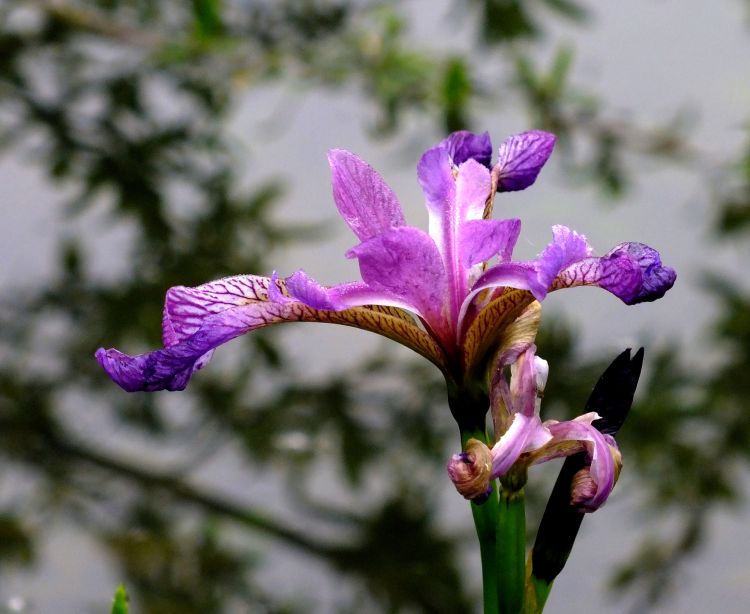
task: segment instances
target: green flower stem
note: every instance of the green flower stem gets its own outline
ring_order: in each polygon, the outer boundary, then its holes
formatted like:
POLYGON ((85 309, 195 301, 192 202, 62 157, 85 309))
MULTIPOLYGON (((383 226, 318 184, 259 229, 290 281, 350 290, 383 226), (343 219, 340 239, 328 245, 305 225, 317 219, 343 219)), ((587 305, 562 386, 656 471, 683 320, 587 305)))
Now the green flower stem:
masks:
MULTIPOLYGON (((497 567, 496 554, 496 534, 498 518, 498 500, 496 484, 491 483, 492 490, 487 500, 480 505, 474 503, 470 504, 477 535, 479 541, 482 571, 484 614, 499 614, 498 597, 498 579, 501 575, 497 567)), ((479 430, 461 431, 462 448, 471 437, 487 443, 488 439, 485 432, 479 430)))
POLYGON ((498 501, 496 488, 493 483, 489 499, 481 505, 471 504, 472 513, 479 542, 482 567, 482 573, 484 608, 484 614, 499 614, 498 593, 499 589, 498 580, 502 575, 497 565, 496 552, 496 529, 498 513, 498 501))
POLYGON ((496 555, 498 567, 501 571, 498 582, 499 598, 499 610, 501 614, 519 614, 523 606, 525 581, 525 542, 526 532, 525 509, 525 498, 523 487, 517 490, 508 488, 504 485, 500 492, 498 511, 498 519, 496 539, 496 555))

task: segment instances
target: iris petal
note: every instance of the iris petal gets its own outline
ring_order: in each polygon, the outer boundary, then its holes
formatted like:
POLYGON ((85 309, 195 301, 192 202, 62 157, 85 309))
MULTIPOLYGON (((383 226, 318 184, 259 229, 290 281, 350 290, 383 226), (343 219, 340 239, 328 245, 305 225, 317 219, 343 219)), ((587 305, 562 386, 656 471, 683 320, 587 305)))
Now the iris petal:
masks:
POLYGON ((467 131, 457 131, 448 136, 440 145, 446 148, 452 163, 457 167, 467 160, 472 159, 484 166, 489 168, 492 154, 492 147, 490 137, 488 131, 478 135, 467 131))
POLYGON ((658 252, 649 246, 638 243, 625 243, 616 247, 601 258, 587 258, 571 264, 559 273, 552 285, 552 289, 585 285, 594 285, 607 290, 629 305, 655 300, 662 297, 673 285, 676 279, 676 273, 672 268, 663 266, 658 252))
POLYGON ((339 212, 346 222, 361 241, 365 241, 380 233, 405 224, 402 209, 395 195, 379 174, 371 166, 355 155, 345 150, 334 149, 329 152, 328 158, 332 174, 333 195, 339 212))
MULTIPOLYGON (((313 308, 289 296, 283 282, 255 276, 238 276, 192 288, 177 287, 169 290, 165 306, 165 336, 169 341, 164 349, 133 356, 125 354, 115 349, 98 349, 95 357, 112 379, 127 391, 183 390, 193 373, 205 365, 216 347, 252 330, 287 321, 311 321, 346 325, 382 334, 420 353, 445 371, 447 367, 444 352, 434 339, 418 326, 409 313, 390 306, 365 306, 336 311, 313 308), (284 300, 272 300, 280 295, 284 300)), ((339 297, 357 295, 363 300, 365 290, 374 299, 374 291, 361 284, 344 284, 339 290, 339 297)))
POLYGON ((522 190, 534 183, 539 173, 551 154, 555 143, 555 136, 546 132, 535 130, 520 133, 507 138, 499 147, 498 161, 493 170, 498 180, 497 190, 500 192, 522 190))
POLYGON ((358 258, 363 281, 371 288, 397 298, 421 316, 436 330, 445 330, 443 308, 448 291, 448 284, 442 259, 434 242, 429 235, 416 228, 406 226, 390 230, 348 251, 347 256, 358 258))
POLYGON ((599 417, 597 413, 588 413, 570 421, 546 423, 553 438, 547 445, 531 454, 530 464, 535 464, 556 458, 568 456, 583 450, 587 452, 590 464, 590 472, 595 484, 595 489, 591 496, 579 503, 588 511, 598 509, 606 500, 614 487, 618 470, 611 451, 617 449, 615 441, 612 437, 599 432, 591 423, 599 417))

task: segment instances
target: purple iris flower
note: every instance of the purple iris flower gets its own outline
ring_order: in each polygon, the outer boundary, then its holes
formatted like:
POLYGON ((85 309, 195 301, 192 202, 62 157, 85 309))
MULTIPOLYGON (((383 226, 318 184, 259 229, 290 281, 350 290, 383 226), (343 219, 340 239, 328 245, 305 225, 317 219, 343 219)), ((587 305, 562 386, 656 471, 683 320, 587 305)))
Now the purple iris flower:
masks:
POLYGON ((452 457, 447 467, 449 475, 458 491, 467 498, 481 500, 487 491, 491 481, 505 475, 513 468, 520 469, 552 459, 585 452, 588 460, 587 466, 576 476, 570 502, 582 511, 591 512, 602 506, 611 492, 618 477, 622 464, 621 456, 614 438, 599 431, 591 424, 601 416, 594 412, 589 412, 569 421, 540 421, 540 404, 548 373, 548 363, 535 355, 535 345, 530 345, 517 359, 511 367, 510 384, 506 381, 502 367, 496 372, 491 388, 492 413, 496 442, 491 448, 476 439, 468 440, 465 451, 452 457))
POLYGON ((347 257, 358 259, 362 280, 325 288, 300 271, 285 279, 247 275, 234 276, 191 288, 176 286, 167 291, 163 317, 163 349, 131 357, 114 349, 99 349, 95 356, 113 380, 127 391, 181 390, 195 371, 206 365, 215 347, 252 330, 286 321, 312 321, 342 324, 377 332, 408 346, 436 364, 450 380, 460 384, 483 373, 490 359, 511 362, 533 341, 539 316, 539 304, 550 290, 589 284, 609 290, 629 305, 661 297, 674 284, 675 272, 661 264, 658 252, 640 243, 622 243, 602 257, 594 257, 584 237, 563 226, 553 226, 553 240, 535 260, 511 261, 511 254, 520 232, 520 219, 490 219, 495 193, 524 189, 533 183, 553 150, 555 136, 541 131, 529 131, 509 137, 500 146, 496 163, 491 165, 492 148, 488 134, 477 135, 464 131, 455 133, 424 153, 418 165, 418 178, 425 195, 429 219, 429 232, 407 225, 397 198, 379 174, 356 155, 340 149, 329 152, 334 198, 339 211, 360 242, 347 252, 347 257))

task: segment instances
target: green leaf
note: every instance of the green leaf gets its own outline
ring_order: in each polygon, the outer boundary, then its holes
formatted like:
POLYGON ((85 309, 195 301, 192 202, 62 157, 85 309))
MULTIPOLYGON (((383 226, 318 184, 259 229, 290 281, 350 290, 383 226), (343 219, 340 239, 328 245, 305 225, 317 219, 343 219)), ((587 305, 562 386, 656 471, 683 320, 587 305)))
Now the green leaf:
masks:
POLYGON ((111 614, 128 614, 129 607, 128 606, 128 598, 123 584, 120 584, 117 589, 114 596, 112 605, 111 614))
POLYGON ((214 38, 222 33, 223 27, 221 16, 221 0, 193 0, 193 12, 196 35, 199 40, 206 40, 214 38))

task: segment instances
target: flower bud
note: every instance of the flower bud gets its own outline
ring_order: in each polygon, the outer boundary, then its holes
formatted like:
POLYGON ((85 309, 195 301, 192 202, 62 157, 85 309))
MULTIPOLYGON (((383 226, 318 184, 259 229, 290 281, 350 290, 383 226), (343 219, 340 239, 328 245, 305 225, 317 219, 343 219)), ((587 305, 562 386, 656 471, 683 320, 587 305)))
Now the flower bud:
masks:
POLYGON ((622 466, 622 456, 616 445, 607 445, 609 452, 614 462, 613 470, 613 480, 606 493, 600 493, 599 489, 603 486, 599 486, 591 474, 591 467, 587 466, 578 471, 571 480, 571 504, 580 511, 588 513, 596 511, 606 500, 619 477, 622 466))
POLYGON ((575 474, 571 482, 571 504, 582 512, 592 512, 596 510, 589 503, 597 493, 598 487, 590 472, 590 467, 584 467, 575 474))
POLYGON ((490 486, 490 479, 492 468, 492 458, 490 449, 483 443, 475 439, 470 439, 467 443, 465 449, 462 453, 453 455, 447 466, 448 473, 458 492, 467 499, 472 500, 480 499, 485 496, 490 486))

